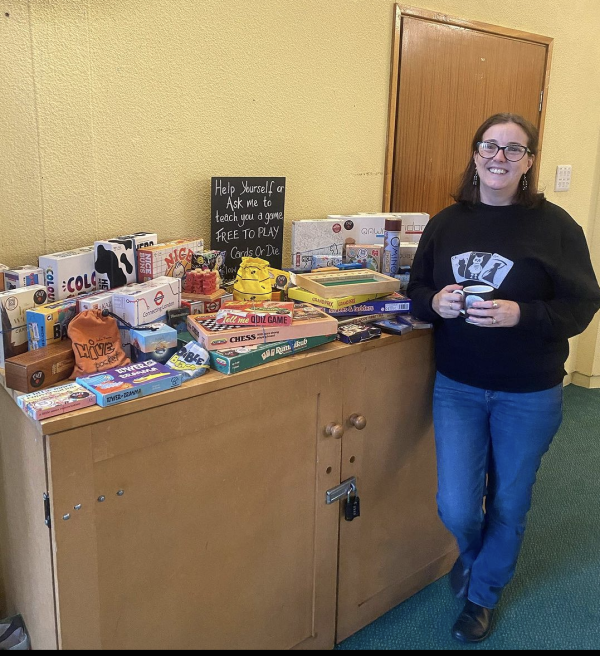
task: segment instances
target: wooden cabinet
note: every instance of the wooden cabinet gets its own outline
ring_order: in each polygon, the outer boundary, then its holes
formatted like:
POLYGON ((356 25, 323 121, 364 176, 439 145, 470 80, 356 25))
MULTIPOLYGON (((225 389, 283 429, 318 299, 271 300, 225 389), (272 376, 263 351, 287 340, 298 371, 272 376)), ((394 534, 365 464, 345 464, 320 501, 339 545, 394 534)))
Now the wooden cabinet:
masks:
POLYGON ((448 570, 455 552, 435 513, 435 470, 430 407, 432 376, 431 335, 415 333, 350 347, 336 343, 229 377, 214 372, 174 390, 105 409, 93 408, 37 423, 24 416, 5 390, 0 391, 1 524, 0 543, 4 568, 5 613, 23 613, 35 648, 92 649, 328 649, 448 570), (350 523, 343 519, 343 503, 326 504, 326 491, 355 475, 361 502, 361 517, 350 523), (51 527, 45 526, 42 494, 48 491, 51 527), (343 436, 326 434, 329 423, 343 427, 343 436), (349 423, 353 413, 365 418, 364 429, 349 423))

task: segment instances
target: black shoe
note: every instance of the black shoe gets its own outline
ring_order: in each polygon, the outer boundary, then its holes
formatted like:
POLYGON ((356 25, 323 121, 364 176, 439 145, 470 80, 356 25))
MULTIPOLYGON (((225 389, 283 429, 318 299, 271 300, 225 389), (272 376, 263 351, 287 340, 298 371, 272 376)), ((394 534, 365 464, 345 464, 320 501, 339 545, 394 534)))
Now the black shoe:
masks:
POLYGON ((471 570, 463 565, 461 558, 459 557, 450 571, 449 579, 451 588, 456 598, 461 599, 465 599, 467 596, 471 570))
POLYGON ((481 642, 487 638, 491 630, 493 610, 478 605, 468 600, 452 629, 452 636, 457 640, 464 643, 468 643, 481 642))

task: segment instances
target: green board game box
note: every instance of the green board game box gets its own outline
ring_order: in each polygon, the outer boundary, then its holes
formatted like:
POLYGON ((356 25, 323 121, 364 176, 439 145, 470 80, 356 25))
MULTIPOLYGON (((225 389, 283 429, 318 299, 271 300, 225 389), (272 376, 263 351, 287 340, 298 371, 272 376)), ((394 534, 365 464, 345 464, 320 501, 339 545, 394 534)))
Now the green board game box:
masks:
POLYGON ((312 348, 336 340, 336 334, 300 338, 264 344, 209 351, 211 368, 225 374, 233 374, 312 348))

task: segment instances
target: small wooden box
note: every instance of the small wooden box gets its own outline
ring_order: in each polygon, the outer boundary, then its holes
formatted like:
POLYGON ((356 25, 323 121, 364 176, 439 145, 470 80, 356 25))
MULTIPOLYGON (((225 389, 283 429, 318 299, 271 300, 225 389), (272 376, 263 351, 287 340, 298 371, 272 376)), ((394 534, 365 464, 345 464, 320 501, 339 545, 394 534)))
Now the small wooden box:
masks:
POLYGON ((6 360, 5 365, 5 372, 6 386, 15 390, 27 393, 42 389, 68 378, 72 373, 75 363, 71 340, 66 339, 59 342, 52 343, 44 347, 15 356, 6 360))

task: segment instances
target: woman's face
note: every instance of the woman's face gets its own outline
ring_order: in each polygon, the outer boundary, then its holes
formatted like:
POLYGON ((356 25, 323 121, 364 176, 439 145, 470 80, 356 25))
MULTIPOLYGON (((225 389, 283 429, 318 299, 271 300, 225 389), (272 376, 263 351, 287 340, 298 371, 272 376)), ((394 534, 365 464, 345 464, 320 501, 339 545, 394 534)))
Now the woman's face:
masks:
MULTIPOLYGON (((518 189, 523 174, 527 172, 533 163, 534 156, 527 154, 518 162, 508 161, 500 149, 492 159, 485 159, 476 152, 473 156, 480 181, 480 198, 483 203, 493 205, 507 205, 512 203, 518 189)), ((500 146, 515 145, 528 146, 528 138, 526 133, 519 125, 512 123, 495 124, 487 129, 481 140, 493 142, 500 146)))

